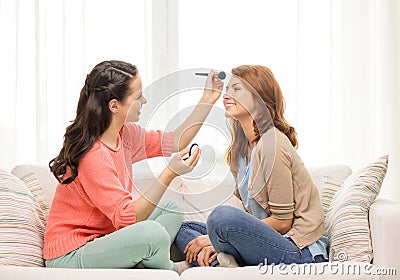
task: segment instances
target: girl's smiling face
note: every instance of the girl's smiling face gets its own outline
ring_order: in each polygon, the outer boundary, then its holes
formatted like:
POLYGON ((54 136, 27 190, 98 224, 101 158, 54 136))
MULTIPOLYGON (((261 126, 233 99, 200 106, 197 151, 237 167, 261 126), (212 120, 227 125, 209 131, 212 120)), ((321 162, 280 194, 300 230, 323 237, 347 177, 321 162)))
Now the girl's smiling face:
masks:
POLYGON ((136 122, 139 120, 140 110, 142 106, 142 105, 147 103, 147 101, 143 95, 142 84, 142 82, 140 76, 136 76, 138 77, 134 78, 131 84, 131 89, 132 93, 131 94, 127 99, 126 105, 129 109, 126 116, 126 122, 136 122))
POLYGON ((228 117, 232 117, 239 120, 250 115, 254 108, 254 104, 252 94, 248 88, 240 78, 233 75, 226 88, 226 92, 223 96, 223 103, 225 107, 226 111, 225 116, 228 117))

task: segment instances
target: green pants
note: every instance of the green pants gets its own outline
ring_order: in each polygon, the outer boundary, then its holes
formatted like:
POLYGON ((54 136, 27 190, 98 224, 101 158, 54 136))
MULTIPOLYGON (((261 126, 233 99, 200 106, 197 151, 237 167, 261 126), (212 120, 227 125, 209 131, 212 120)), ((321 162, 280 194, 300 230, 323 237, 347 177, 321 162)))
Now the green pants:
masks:
POLYGON ((46 267, 71 268, 133 268, 136 264, 140 263, 147 268, 172 270, 177 271, 176 265, 170 259, 170 247, 182 223, 183 217, 181 209, 175 202, 169 201, 160 203, 147 220, 126 227, 104 236, 92 240, 76 250, 54 259, 45 260, 46 267))

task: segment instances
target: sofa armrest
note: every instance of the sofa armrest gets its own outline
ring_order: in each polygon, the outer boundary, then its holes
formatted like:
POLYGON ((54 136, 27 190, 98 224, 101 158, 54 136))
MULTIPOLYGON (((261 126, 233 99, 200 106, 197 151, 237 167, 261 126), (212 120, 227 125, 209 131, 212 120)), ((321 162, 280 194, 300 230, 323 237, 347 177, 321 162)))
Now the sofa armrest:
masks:
POLYGON ((375 266, 389 268, 400 268, 399 256, 400 248, 400 240, 398 236, 400 228, 400 203, 383 199, 378 199, 370 206, 369 218, 373 251, 374 256, 373 263, 375 266))

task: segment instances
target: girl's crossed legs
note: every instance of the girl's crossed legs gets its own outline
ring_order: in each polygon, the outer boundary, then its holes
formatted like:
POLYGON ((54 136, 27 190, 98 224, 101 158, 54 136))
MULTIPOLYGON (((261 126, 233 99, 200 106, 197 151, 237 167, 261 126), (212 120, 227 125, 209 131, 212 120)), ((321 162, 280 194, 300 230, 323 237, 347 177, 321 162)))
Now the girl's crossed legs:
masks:
MULTIPOLYGON (((198 236, 208 234, 213 246, 218 253, 223 252, 232 255, 239 265, 253 265, 279 263, 284 263, 288 264, 295 263, 308 263, 312 262, 312 256, 308 248, 299 249, 291 239, 283 237, 282 235, 256 217, 237 208, 229 206, 219 206, 213 210, 209 216, 206 224, 198 222, 184 222, 179 230, 175 240, 175 244, 182 253, 188 243, 198 236)), ((215 261, 210 265, 214 266, 219 263, 215 261)), ((192 264, 198 265, 196 261, 192 264)))
POLYGON ((95 239, 74 251, 55 259, 46 260, 46 266, 51 267, 78 268, 133 268, 136 264, 141 263, 145 268, 164 269, 177 271, 177 267, 170 259, 170 246, 178 231, 183 219, 183 215, 179 206, 175 203, 170 201, 160 203, 147 220, 126 227, 104 236, 95 239))

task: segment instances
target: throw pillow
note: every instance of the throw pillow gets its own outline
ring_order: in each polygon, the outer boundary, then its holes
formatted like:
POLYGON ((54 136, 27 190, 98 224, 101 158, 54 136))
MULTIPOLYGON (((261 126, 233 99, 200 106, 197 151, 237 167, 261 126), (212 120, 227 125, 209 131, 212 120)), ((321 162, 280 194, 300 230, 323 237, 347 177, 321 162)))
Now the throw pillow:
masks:
POLYGON ((330 261, 340 261, 349 260, 347 261, 371 262, 373 258, 372 246, 370 236, 369 220, 368 219, 370 206, 374 201, 380 190, 384 178, 386 174, 388 163, 388 154, 378 159, 355 173, 345 180, 333 198, 331 205, 327 210, 325 224, 326 230, 325 234, 329 240, 329 257, 330 261))
POLYGON ((44 216, 40 216, 41 208, 39 204, 24 182, 7 172, 0 169, 0 265, 31 266, 44 266, 42 255, 43 240, 45 229, 44 216))
POLYGON ((344 181, 337 180, 333 178, 326 176, 324 178, 324 185, 322 193, 322 197, 321 201, 323 209, 324 217, 326 220, 326 216, 329 209, 332 203, 332 201, 335 196, 335 195, 341 187, 344 181))
POLYGON ((40 209, 37 209, 37 214, 39 216, 45 225, 47 222, 49 211, 49 207, 46 201, 44 190, 43 190, 38 178, 37 177, 35 173, 31 173, 20 179, 26 184, 26 185, 30 191, 37 202, 39 203, 40 209))

